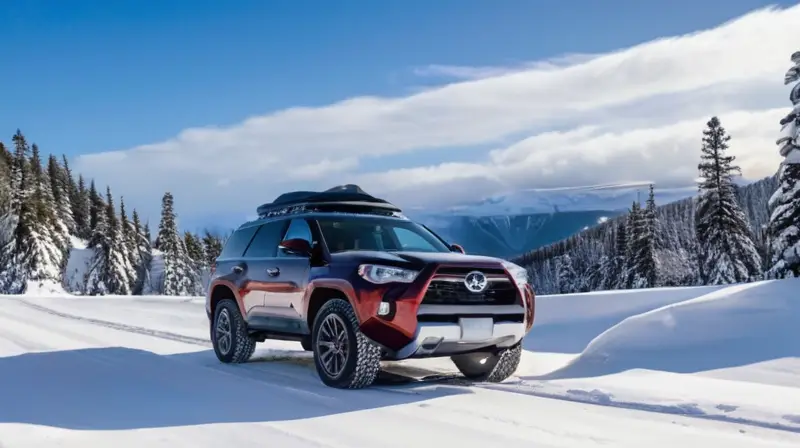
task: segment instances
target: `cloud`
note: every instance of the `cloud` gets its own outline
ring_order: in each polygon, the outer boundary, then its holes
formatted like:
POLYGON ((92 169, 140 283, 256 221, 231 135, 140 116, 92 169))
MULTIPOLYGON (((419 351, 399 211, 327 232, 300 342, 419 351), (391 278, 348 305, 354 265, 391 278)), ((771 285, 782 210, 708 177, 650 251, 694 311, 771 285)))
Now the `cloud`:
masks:
POLYGON ((507 66, 483 66, 475 67, 432 64, 427 66, 414 68, 413 73, 418 76, 427 77, 436 77, 475 80, 506 75, 526 71, 542 71, 562 69, 587 62, 599 56, 590 54, 568 54, 541 61, 525 62, 507 66))
POLYGON ((234 126, 185 129, 169 140, 119 151, 79 156, 74 168, 111 186, 132 204, 157 210, 161 193, 169 188, 175 195, 179 212, 200 217, 205 210, 243 215, 284 190, 319 188, 355 180, 401 204, 434 205, 452 203, 510 188, 548 188, 647 178, 666 184, 688 184, 696 175, 697 154, 704 122, 716 113, 733 134, 732 149, 749 178, 772 174, 777 166, 778 119, 789 110, 788 91, 781 81, 800 39, 800 7, 760 10, 710 30, 658 40, 601 55, 569 56, 504 68, 436 68, 428 72, 458 78, 453 82, 403 97, 355 97, 323 107, 298 107, 249 118, 234 126), (384 160, 393 160, 389 169, 375 169, 384 160), (428 166, 415 162, 424 153, 428 166))

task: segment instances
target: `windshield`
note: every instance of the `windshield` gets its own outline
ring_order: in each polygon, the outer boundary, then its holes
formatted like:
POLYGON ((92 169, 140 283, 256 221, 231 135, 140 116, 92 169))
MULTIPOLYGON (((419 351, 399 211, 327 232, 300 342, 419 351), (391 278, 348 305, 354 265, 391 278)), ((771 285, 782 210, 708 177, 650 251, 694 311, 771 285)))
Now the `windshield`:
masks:
POLYGON ((413 222, 381 218, 319 218, 318 221, 324 238, 331 253, 356 250, 387 251, 450 252, 449 248, 440 240, 423 227, 413 222))

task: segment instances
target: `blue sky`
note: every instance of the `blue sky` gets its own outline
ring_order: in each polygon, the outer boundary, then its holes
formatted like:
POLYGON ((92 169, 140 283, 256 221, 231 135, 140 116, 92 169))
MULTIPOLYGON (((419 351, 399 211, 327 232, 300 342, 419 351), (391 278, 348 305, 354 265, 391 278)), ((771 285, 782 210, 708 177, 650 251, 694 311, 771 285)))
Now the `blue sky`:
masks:
MULTIPOLYGON (((502 0, 317 1, 289 0, 258 1, 144 0, 86 1, 6 0, 0 12, 0 51, 6 64, 0 74, 0 85, 4 86, 0 117, 6 142, 18 127, 45 151, 77 155, 127 149, 170 139, 186 128, 235 125, 247 118, 297 106, 320 107, 357 96, 400 97, 411 95, 421 88, 435 88, 457 81, 445 76, 421 76, 415 69, 432 65, 461 66, 511 66, 572 53, 597 54, 625 48, 665 36, 679 35, 714 26, 767 4, 789 5, 794 2, 765 2, 753 0, 691 1, 502 0)), ((359 166, 367 172, 403 166, 431 165, 486 152, 495 142, 478 143, 361 159, 359 166)))

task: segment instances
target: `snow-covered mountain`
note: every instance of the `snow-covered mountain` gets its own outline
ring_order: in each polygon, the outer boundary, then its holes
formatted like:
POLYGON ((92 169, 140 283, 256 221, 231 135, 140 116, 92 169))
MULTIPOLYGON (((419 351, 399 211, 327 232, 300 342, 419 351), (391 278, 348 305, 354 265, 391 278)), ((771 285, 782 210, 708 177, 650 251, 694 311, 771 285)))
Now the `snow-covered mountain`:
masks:
MULTIPOLYGON (((565 238, 575 233, 603 222, 622 213, 630 207, 634 200, 645 200, 649 184, 644 182, 627 183, 551 189, 533 189, 517 191, 451 207, 443 210, 412 208, 405 210, 409 217, 423 223, 449 241, 461 244, 468 252, 501 257, 512 257, 565 238)), ((681 188, 656 189, 656 200, 660 203, 666 203, 692 196, 696 191, 695 185, 681 188)))

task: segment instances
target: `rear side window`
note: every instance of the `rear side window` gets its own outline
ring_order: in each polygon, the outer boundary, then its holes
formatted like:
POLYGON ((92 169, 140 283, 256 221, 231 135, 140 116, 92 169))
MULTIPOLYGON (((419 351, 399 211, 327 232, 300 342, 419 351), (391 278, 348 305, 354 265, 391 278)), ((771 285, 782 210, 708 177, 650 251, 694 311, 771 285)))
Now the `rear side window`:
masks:
POLYGON ((255 237, 245 253, 244 257, 276 257, 277 251, 277 247, 281 241, 281 237, 287 224, 287 221, 275 221, 266 223, 259 227, 255 237))
POLYGON ((221 253, 219 258, 223 259, 228 258, 234 258, 241 257, 252 238, 258 228, 257 226, 253 226, 247 228, 236 230, 227 240, 221 253))

